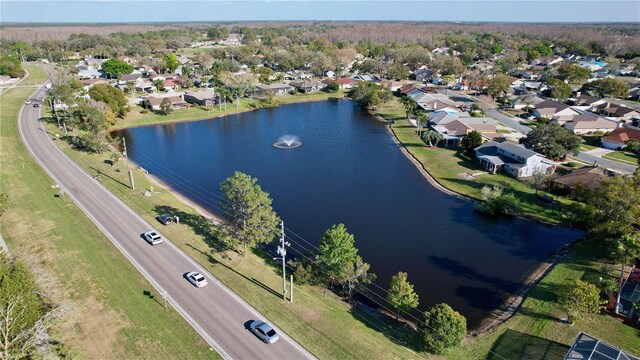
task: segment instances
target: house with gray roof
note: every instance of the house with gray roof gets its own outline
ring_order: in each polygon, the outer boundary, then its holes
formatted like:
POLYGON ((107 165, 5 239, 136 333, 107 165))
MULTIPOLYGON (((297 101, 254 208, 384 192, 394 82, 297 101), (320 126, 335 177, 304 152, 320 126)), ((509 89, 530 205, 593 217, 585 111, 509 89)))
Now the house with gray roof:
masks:
POLYGON ((316 80, 305 80, 303 81, 291 82, 290 85, 301 91, 308 92, 319 91, 317 90, 325 89, 323 88, 327 86, 323 82, 316 80))
POLYGON ((189 91, 185 92, 183 96, 184 100, 188 103, 192 103, 207 107, 214 106, 217 102, 217 96, 214 89, 206 89, 208 90, 203 90, 192 92, 194 91, 189 91))
POLYGON ((495 173, 499 171, 504 171, 517 178, 531 177, 534 173, 539 172, 546 174, 552 173, 555 169, 556 164, 542 155, 535 152, 520 145, 507 142, 498 143, 493 141, 489 141, 475 148, 476 153, 476 157, 484 168, 491 173, 495 173))

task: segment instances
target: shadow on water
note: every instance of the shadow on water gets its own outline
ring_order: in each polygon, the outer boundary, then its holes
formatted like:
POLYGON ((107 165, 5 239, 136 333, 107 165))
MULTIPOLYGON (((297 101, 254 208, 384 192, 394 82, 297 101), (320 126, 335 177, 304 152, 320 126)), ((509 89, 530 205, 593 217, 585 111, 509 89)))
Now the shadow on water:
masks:
POLYGON ((488 284, 510 292, 518 290, 519 284, 497 277, 481 274, 475 269, 469 266, 463 264, 459 261, 447 257, 429 256, 429 260, 438 267, 449 272, 454 276, 461 277, 488 284))
POLYGON ((501 360, 505 359, 518 360, 562 359, 569 349, 566 345, 550 340, 509 329, 498 338, 491 347, 491 353, 488 354, 487 360, 501 360))

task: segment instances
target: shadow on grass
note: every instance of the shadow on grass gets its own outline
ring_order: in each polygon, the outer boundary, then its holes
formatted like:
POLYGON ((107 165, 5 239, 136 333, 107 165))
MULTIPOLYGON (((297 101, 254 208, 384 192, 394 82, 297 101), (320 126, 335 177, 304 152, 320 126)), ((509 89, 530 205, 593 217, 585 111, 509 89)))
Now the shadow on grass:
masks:
POLYGON ((201 236, 207 245, 215 252, 220 252, 227 250, 227 246, 220 240, 220 228, 210 220, 200 215, 191 213, 187 213, 173 207, 164 205, 159 205, 154 208, 154 211, 158 216, 166 213, 173 216, 178 215, 180 223, 190 227, 194 230, 195 234, 201 236))
POLYGON ((417 352, 422 352, 423 350, 420 346, 417 332, 407 324, 397 321, 390 317, 375 310, 362 305, 354 304, 349 311, 353 317, 361 322, 371 329, 376 331, 382 334, 393 342, 417 352))
POLYGON ((90 169, 96 172, 96 174, 93 179, 106 178, 107 178, 129 189, 129 185, 124 183, 121 181, 113 177, 108 175, 100 170, 90 165, 90 169))
POLYGON ((144 290, 143 293, 143 295, 151 300, 155 301, 157 304, 163 307, 164 307, 164 304, 159 301, 150 291, 146 290, 144 290))
POLYGON ((508 329, 495 341, 487 358, 489 360, 501 360, 506 359, 519 360, 562 359, 568 350, 568 346, 554 341, 508 329))

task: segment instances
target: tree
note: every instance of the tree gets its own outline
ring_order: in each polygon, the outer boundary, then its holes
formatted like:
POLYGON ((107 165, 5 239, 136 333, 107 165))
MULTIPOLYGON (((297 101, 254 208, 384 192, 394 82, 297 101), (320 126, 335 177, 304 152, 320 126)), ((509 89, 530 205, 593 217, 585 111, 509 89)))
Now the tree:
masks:
POLYGON ((243 245, 242 255, 246 256, 248 246, 252 246, 257 243, 271 241, 277 233, 277 226, 280 220, 271 206, 272 201, 267 192, 263 191, 257 183, 257 179, 236 170, 233 176, 228 178, 220 184, 220 188, 224 196, 221 205, 229 224, 224 227, 227 235, 224 240, 231 246, 243 245))
POLYGON ((481 190, 481 197, 482 201, 477 203, 474 208, 479 211, 494 215, 500 214, 509 215, 518 215, 521 211, 521 207, 518 201, 512 193, 503 194, 503 189, 497 186, 490 187, 485 185, 481 190))
POLYGON ((579 317, 582 313, 599 313, 603 307, 600 298, 600 290, 593 284, 581 281, 576 279, 575 283, 562 290, 558 297, 558 302, 565 310, 569 318, 569 322, 573 323, 575 318, 579 317))
POLYGON ((616 305, 614 311, 617 314, 619 310, 620 301, 626 265, 634 266, 636 258, 640 257, 640 240, 636 234, 624 234, 616 240, 614 252, 614 256, 618 262, 622 263, 619 282, 619 289, 616 301, 616 305))
POLYGON ((491 80, 490 78, 487 88, 488 94, 494 99, 498 98, 503 94, 507 92, 511 85, 509 79, 506 75, 500 74, 496 74, 491 80))
POLYGON ((328 280, 331 287, 341 279, 345 278, 348 271, 352 268, 359 257, 357 254, 358 250, 355 246, 354 236, 348 232, 344 224, 337 224, 327 230, 320 240, 318 253, 316 259, 316 263, 322 273, 328 280))
POLYGON ((4 56, 0 58, 0 75, 7 75, 14 78, 20 78, 24 77, 25 73, 21 66, 20 60, 12 56, 4 56))
POLYGON ((123 92, 107 84, 95 84, 89 91, 89 96, 94 100, 106 103, 116 115, 120 117, 124 117, 129 110, 128 103, 127 99, 125 97, 123 92))
POLYGON ((173 73, 179 66, 180 64, 178 60, 176 55, 172 53, 170 53, 164 57, 164 62, 165 68, 170 72, 168 73, 173 73))
POLYGON ((405 110, 405 114, 407 118, 409 118, 414 115, 418 107, 418 105, 416 101, 412 98, 408 96, 401 96, 400 100, 405 110))
POLYGON ((356 260, 351 264, 346 264, 341 277, 338 281, 344 285, 344 292, 347 298, 351 298, 354 291, 363 286, 370 284, 376 279, 376 275, 369 272, 370 265, 362 260, 361 256, 356 256, 356 260))
POLYGON ((130 74, 135 69, 130 64, 124 61, 117 58, 112 58, 102 63, 101 67, 105 73, 111 78, 114 77, 116 78, 124 74, 130 74))
POLYGON ((173 110, 172 104, 170 100, 171 99, 169 99, 165 97, 162 101, 160 105, 160 112, 165 115, 169 115, 173 110))
POLYGON ((629 89, 626 84, 622 81, 618 79, 610 78, 603 78, 605 79, 600 79, 587 83, 582 87, 581 91, 587 92, 587 93, 601 97, 606 97, 627 98, 629 95, 629 89))
POLYGON ((419 298, 413 289, 413 285, 407 281, 408 274, 404 272, 399 272, 395 275, 393 275, 390 281, 387 297, 388 302, 396 309, 396 321, 399 317, 399 311, 407 312, 417 307, 419 303, 419 298))
POLYGON ((358 103, 375 111, 380 106, 386 103, 392 99, 393 95, 390 90, 373 83, 363 81, 358 83, 356 87, 352 89, 349 94, 350 98, 358 103))
POLYGON ((476 130, 472 130, 472 131, 468 133, 462 138, 460 142, 460 146, 467 152, 471 152, 483 143, 483 139, 481 133, 476 130))
POLYGON ((556 123, 544 124, 534 129, 528 133, 526 138, 521 139, 521 143, 537 152, 541 153, 551 159, 564 159, 569 152, 577 153, 581 143, 581 138, 565 129, 556 123))
POLYGON ((329 84, 325 87, 323 89, 324 92, 331 93, 335 93, 339 91, 340 87, 338 83, 334 82, 330 84, 329 84))
POLYGON ((537 196, 539 190, 545 185, 546 181, 546 174, 541 167, 537 166, 538 167, 535 167, 531 176, 531 184, 534 188, 535 189, 535 193, 537 196))
POLYGON ((429 143, 429 146, 433 148, 435 146, 437 146, 438 142, 442 141, 445 137, 440 133, 434 130, 428 130, 425 132, 423 132, 422 137, 423 140, 429 143))
POLYGON ((466 318, 454 310, 447 304, 442 303, 434 306, 424 313, 424 321, 418 324, 418 329, 422 344, 427 351, 436 354, 442 354, 446 348, 460 345, 466 336, 467 326, 466 318))
POLYGON ((212 40, 220 40, 228 37, 230 33, 229 29, 225 27, 212 27, 207 30, 207 37, 212 40))
POLYGON ((590 231, 604 238, 616 239, 626 234, 632 234, 636 231, 635 227, 640 217, 640 204, 637 200, 640 196, 640 174, 637 172, 633 174, 625 176, 615 176, 604 179, 600 187, 593 191, 588 193, 585 202, 586 206, 585 213, 580 215, 585 221, 590 231))
POLYGON ((591 77, 591 72, 589 68, 582 67, 578 65, 574 64, 564 64, 557 69, 559 79, 568 81, 570 83, 582 83, 587 81, 591 77))
POLYGON ((554 78, 551 78, 546 81, 547 88, 543 92, 545 96, 555 99, 564 99, 570 97, 572 93, 572 90, 570 86, 562 80, 554 78))
POLYGON ((223 83, 231 88, 232 93, 237 100, 236 107, 239 107, 240 102, 240 98, 243 97, 246 91, 251 85, 255 84, 257 80, 254 74, 248 73, 242 73, 236 74, 229 72, 222 72, 219 77, 223 83))

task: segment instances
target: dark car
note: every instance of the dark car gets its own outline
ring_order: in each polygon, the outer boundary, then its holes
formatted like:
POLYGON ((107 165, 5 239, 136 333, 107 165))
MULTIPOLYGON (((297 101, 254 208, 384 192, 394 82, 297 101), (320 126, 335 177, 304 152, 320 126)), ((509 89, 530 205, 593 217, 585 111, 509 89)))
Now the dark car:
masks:
POLYGON ((39 107, 39 104, 38 103, 34 103, 33 106, 35 108, 39 107))
POLYGON ((165 214, 167 213, 160 215, 157 218, 158 221, 163 224, 166 225, 170 224, 174 222, 174 217, 169 214, 165 214))

